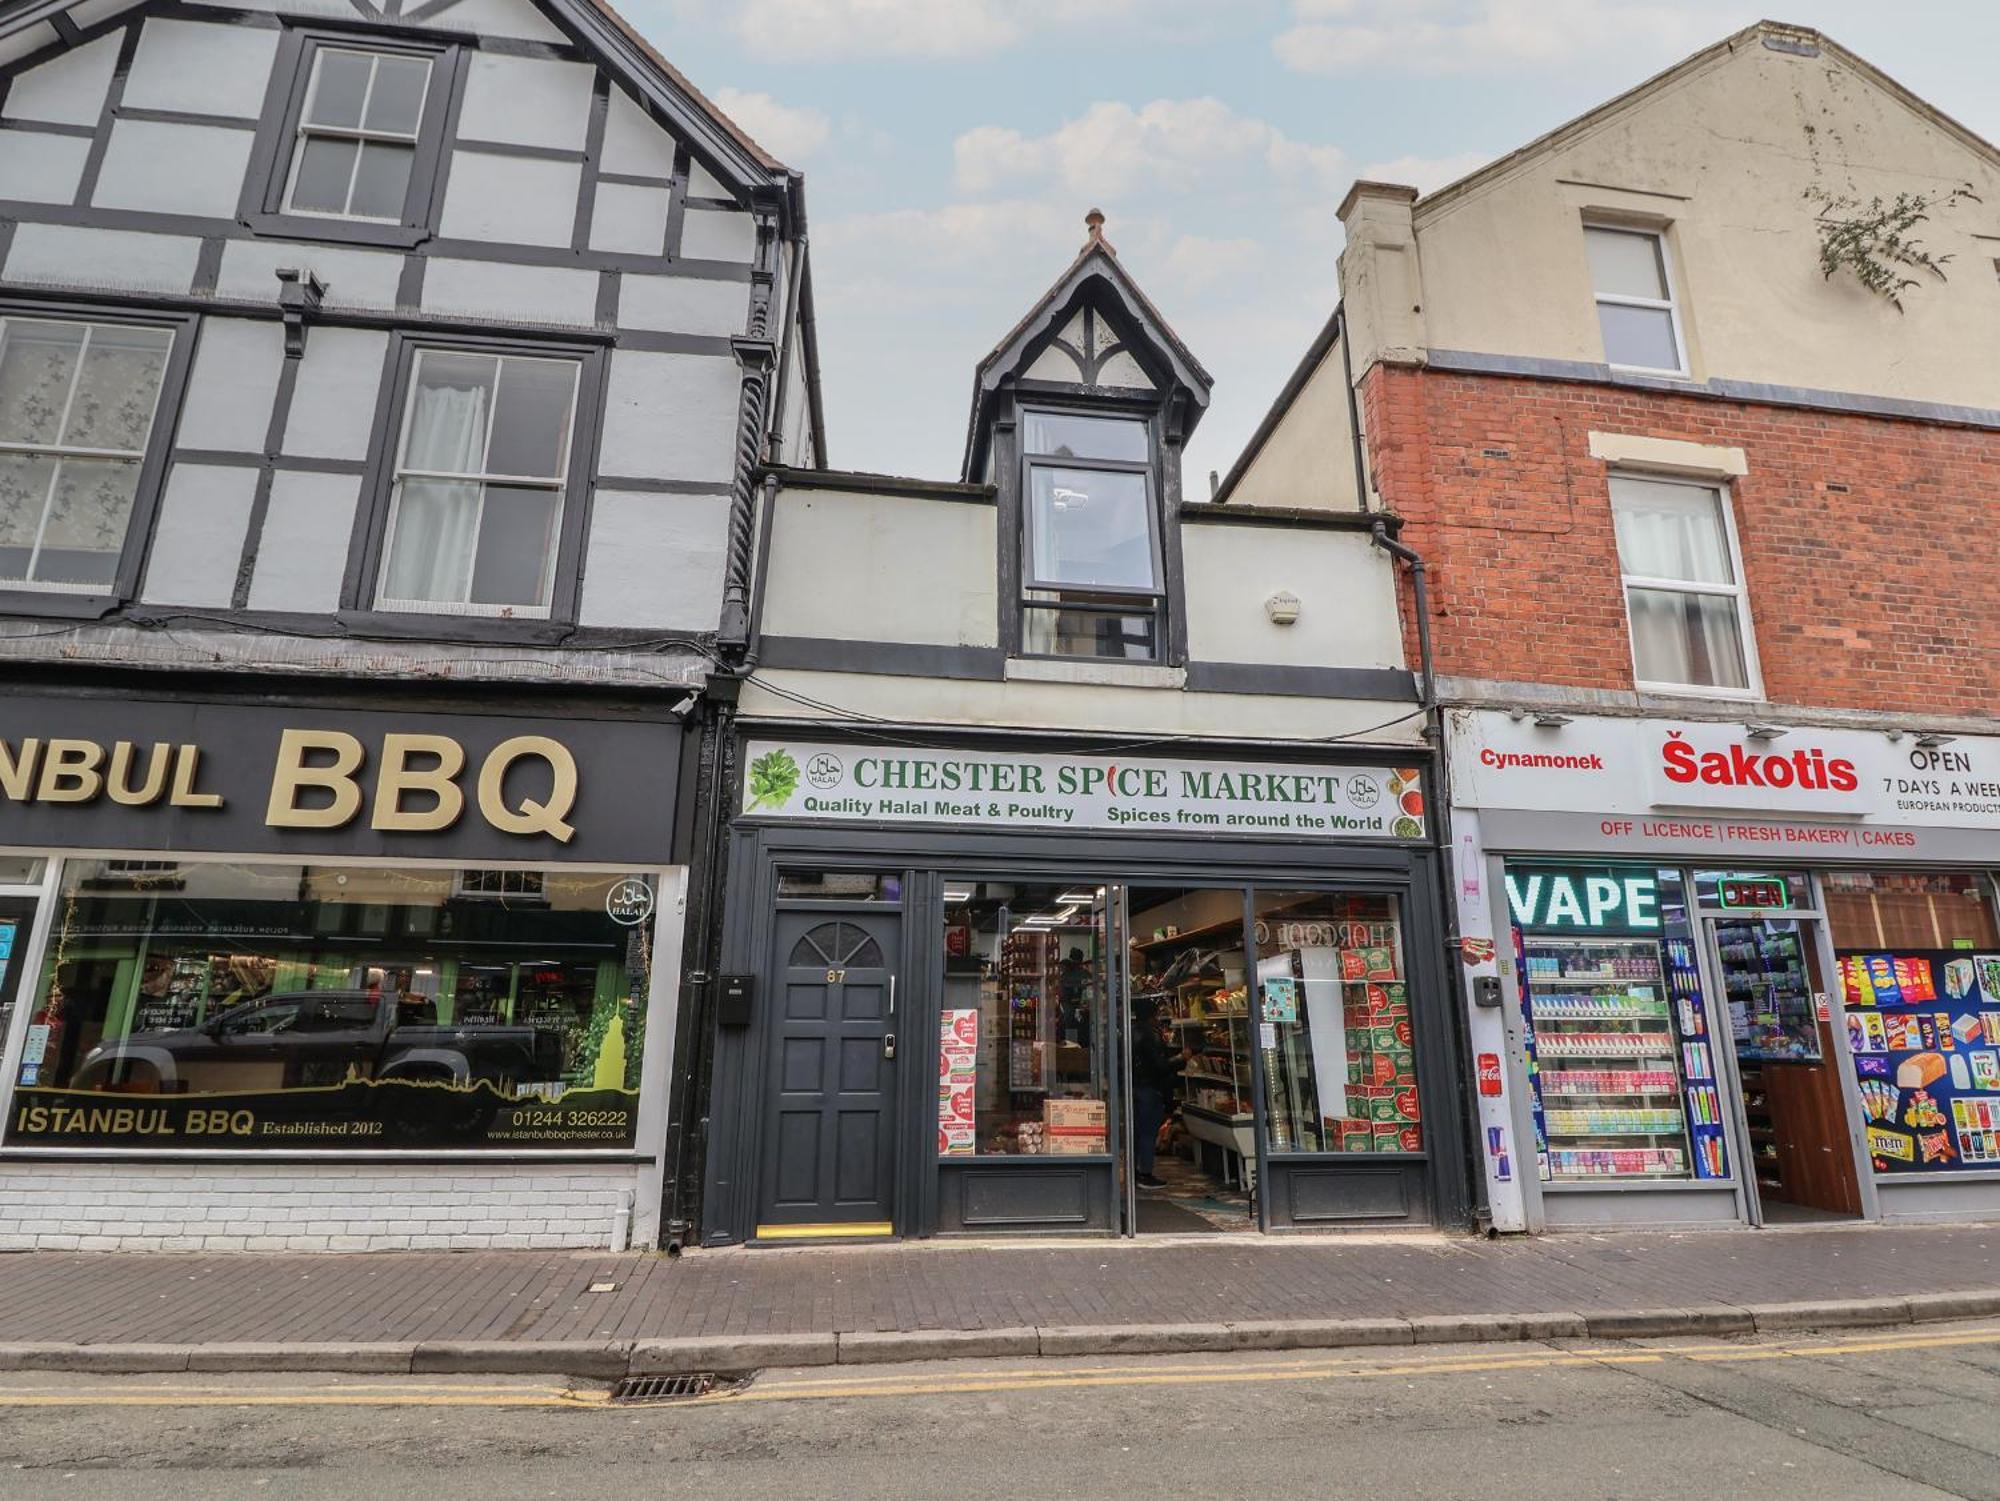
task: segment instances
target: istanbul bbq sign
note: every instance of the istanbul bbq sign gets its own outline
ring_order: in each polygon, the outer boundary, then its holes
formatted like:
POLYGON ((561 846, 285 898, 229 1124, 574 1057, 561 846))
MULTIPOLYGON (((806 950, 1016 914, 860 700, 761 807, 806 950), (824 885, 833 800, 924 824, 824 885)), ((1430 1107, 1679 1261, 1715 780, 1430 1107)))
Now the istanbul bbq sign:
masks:
POLYGON ((1908 734, 1894 741, 1881 732, 1798 727, 1759 740, 1741 724, 1581 717, 1552 729, 1487 711, 1453 714, 1453 774, 1458 796, 1470 806, 1586 812, 1622 810, 1638 804, 1652 808, 1840 818, 1890 825, 2000 829, 2000 738, 1967 736, 1925 747, 1908 734))
POLYGON ((1017 829, 1077 829, 1417 840, 1425 835, 1423 783, 1418 769, 996 753, 946 749, 755 741, 747 747, 742 813, 767 818, 967 825, 1017 829))

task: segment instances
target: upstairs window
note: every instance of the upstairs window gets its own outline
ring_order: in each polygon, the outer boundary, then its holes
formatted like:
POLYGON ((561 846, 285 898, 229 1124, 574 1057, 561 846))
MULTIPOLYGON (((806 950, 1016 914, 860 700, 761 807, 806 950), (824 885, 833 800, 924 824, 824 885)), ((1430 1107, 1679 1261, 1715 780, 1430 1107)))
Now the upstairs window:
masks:
POLYGON ((285 204, 287 212, 394 223, 404 220, 434 63, 427 57, 320 46, 313 49, 306 96, 296 130, 285 204))
POLYGON ((1022 650, 1028 655, 1157 661, 1161 655, 1165 588, 1149 428, 1145 420, 1030 409, 1023 413, 1024 495, 1022 650))
POLYGON ((1663 236, 1653 231, 1587 226, 1584 231, 1606 361, 1614 368, 1668 375, 1685 375, 1686 362, 1663 236))
POLYGON ((105 594, 116 586, 173 346, 173 330, 156 326, 0 316, 0 587, 86 594, 105 594))
POLYGON ((1723 493, 1712 485, 1614 475, 1610 485, 1638 686, 1680 692, 1697 690, 1748 697, 1754 689, 1754 660, 1746 597, 1723 493))
POLYGON ((549 616, 576 416, 580 361, 424 347, 417 350, 394 467, 378 606, 393 611, 542 618, 549 616))
POLYGON ((436 184, 446 142, 449 108, 465 49, 448 44, 357 37, 344 33, 287 27, 246 181, 242 210, 245 222, 260 233, 402 247, 416 244, 431 232, 436 184))

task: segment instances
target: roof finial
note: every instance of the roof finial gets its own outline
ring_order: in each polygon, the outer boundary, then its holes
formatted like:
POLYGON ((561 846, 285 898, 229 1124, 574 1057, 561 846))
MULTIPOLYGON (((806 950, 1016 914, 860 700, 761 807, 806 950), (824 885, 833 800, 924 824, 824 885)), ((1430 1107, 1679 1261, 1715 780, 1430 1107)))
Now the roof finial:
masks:
POLYGON ((1094 207, 1087 212, 1085 219, 1087 230, 1087 241, 1091 243, 1102 242, 1105 217, 1101 209, 1094 207))

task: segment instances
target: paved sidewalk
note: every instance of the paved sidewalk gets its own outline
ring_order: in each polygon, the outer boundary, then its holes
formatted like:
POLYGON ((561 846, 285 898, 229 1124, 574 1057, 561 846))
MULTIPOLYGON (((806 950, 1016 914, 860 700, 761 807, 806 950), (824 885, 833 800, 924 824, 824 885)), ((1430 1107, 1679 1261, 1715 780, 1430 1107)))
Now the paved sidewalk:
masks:
POLYGON ((0 1256, 0 1365, 88 1363, 82 1350, 137 1351, 125 1369, 185 1369, 194 1350, 253 1369, 252 1346, 269 1362, 338 1366, 331 1352, 352 1346, 348 1369, 561 1369, 581 1374, 641 1368, 634 1349, 648 1344, 653 1368, 904 1358, 954 1348, 967 1355, 1150 1348, 1295 1347, 1445 1338, 1469 1315, 1487 1317, 1484 1338, 1748 1329, 1757 1310, 1769 1328, 2000 1314, 2000 1225, 1981 1226, 1565 1235, 1497 1242, 1442 1236, 1177 1240, 1171 1243, 947 1244, 650 1254, 486 1252, 340 1255, 26 1254, 0 1256), (886 1336, 962 1330, 930 1345, 886 1336))

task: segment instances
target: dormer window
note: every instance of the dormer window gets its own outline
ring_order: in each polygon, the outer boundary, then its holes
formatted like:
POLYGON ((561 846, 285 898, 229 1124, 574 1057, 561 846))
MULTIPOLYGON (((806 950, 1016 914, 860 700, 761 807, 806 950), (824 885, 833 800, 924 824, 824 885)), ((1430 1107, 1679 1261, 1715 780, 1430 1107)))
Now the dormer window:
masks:
POLYGON ((1186 657, 1186 612, 1182 595, 1180 533, 1182 447, 1208 401, 1210 379, 1125 271, 1103 232, 1103 215, 1094 210, 1086 216, 1087 240, 1075 260, 978 368, 963 476, 992 484, 998 513, 996 541, 1001 645, 1009 657, 1043 661, 1010 664, 1008 672, 1047 681, 1176 683, 1186 657))
POLYGON ((1022 651, 1027 655, 1159 660, 1165 584, 1149 425, 1144 419, 1031 409, 1023 411, 1022 651))

